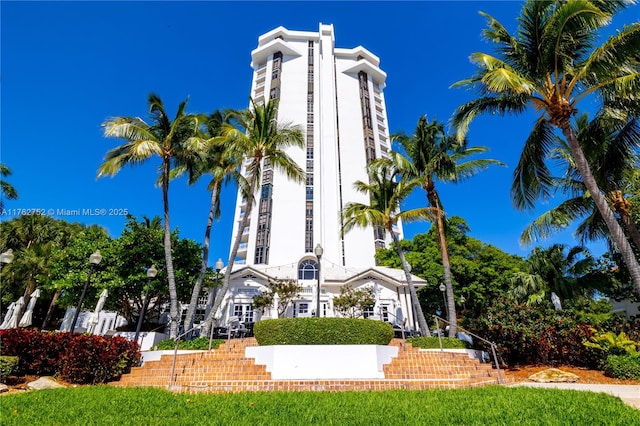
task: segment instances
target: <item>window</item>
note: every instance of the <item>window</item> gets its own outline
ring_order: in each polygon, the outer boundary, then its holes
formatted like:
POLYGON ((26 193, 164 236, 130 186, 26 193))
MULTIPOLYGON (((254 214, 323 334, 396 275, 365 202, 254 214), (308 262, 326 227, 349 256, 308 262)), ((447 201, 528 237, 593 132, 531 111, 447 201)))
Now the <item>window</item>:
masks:
POLYGON ((312 200, 314 195, 313 192, 313 187, 311 186, 307 186, 306 189, 306 199, 308 200, 312 200))
POLYGON ((314 182, 313 175, 314 174, 307 174, 306 177, 306 185, 309 186, 313 186, 313 180, 314 182))
POLYGON ((368 306, 363 309, 363 316, 365 319, 375 315, 373 306, 368 306))
POLYGON ((299 279, 304 280, 308 280, 317 279, 317 273, 318 265, 316 261, 308 259, 301 262, 298 269, 299 275, 299 279))

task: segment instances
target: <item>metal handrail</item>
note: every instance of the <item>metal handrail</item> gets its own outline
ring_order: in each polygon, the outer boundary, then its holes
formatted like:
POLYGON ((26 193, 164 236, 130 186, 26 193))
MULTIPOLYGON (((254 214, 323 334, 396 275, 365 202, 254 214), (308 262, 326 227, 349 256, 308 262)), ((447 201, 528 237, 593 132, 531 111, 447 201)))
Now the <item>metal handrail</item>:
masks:
MULTIPOLYGON (((497 354, 497 347, 495 343, 481 337, 463 328, 458 325, 456 329, 462 330, 472 336, 490 345, 498 376, 498 380, 499 384, 504 384, 502 377, 498 359, 497 354)), ((436 327, 439 331, 438 319, 450 325, 450 322, 436 315, 432 315, 436 322, 436 327)), ((442 333, 438 332, 439 338, 440 348, 442 351, 442 344, 441 335, 442 333)))
MULTIPOLYGON (((179 335, 175 339, 175 344, 173 358, 172 363, 171 374, 169 380, 168 389, 171 390, 175 384, 176 379, 175 374, 175 370, 177 355, 180 339, 195 330, 203 327, 206 323, 215 321, 215 318, 211 318, 204 321, 195 326, 179 335)), ((209 337, 209 351, 211 350, 212 342, 212 337, 213 333, 211 333, 209 337)), ((211 329, 213 332, 213 324, 211 324, 211 329)))

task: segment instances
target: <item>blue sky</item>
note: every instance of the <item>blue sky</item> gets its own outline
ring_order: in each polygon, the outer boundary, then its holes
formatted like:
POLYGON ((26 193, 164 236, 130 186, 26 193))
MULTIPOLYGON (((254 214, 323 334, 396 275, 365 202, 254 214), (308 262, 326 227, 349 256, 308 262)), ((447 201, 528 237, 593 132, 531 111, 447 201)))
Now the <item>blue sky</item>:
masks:
MULTIPOLYGON (((486 21, 477 12, 486 11, 513 31, 522 2, 509 1, 337 2, 25 2, 1 1, 1 130, 0 160, 14 171, 9 180, 19 192, 20 199, 7 202, 1 220, 11 220, 22 209, 44 209, 60 219, 104 225, 115 238, 124 226, 123 209, 138 217, 162 215, 161 190, 154 185, 158 160, 123 170, 115 177, 96 180, 96 171, 106 151, 122 142, 102 137, 101 123, 109 116, 146 116, 148 93, 158 93, 172 116, 179 102, 189 97, 188 112, 211 112, 219 108, 247 108, 251 81, 250 55, 260 35, 281 25, 292 30, 317 31, 319 23, 334 24, 336 47, 349 48, 361 45, 377 55, 388 77, 385 92, 390 130, 412 132, 421 114, 446 122, 456 107, 473 98, 473 93, 448 87, 476 71, 467 58, 474 51, 491 52, 491 46, 480 38, 486 21), (62 215, 61 210, 106 210, 106 215, 62 215)), ((512 173, 535 117, 529 114, 518 117, 483 117, 473 122, 469 136, 470 145, 483 145, 492 149, 487 156, 508 164, 505 168, 495 167, 460 185, 440 185, 439 189, 447 214, 465 217, 470 227, 472 236, 514 254, 526 256, 532 248, 519 246, 518 237, 529 221, 559 200, 552 200, 535 212, 516 212, 508 195, 512 173)), ((181 236, 201 243, 210 199, 204 181, 190 188, 184 180, 176 180, 170 186, 171 226, 179 228, 181 236)), ((236 189, 228 188, 223 195, 223 214, 214 226, 210 264, 220 257, 227 262, 236 189)), ((612 29, 639 19, 640 13, 636 5, 615 19, 612 29)), ((428 230, 428 222, 405 226, 406 238, 428 230)), ((569 231, 543 243, 575 243, 569 231)), ((422 193, 409 198, 407 208, 425 202, 422 193)))

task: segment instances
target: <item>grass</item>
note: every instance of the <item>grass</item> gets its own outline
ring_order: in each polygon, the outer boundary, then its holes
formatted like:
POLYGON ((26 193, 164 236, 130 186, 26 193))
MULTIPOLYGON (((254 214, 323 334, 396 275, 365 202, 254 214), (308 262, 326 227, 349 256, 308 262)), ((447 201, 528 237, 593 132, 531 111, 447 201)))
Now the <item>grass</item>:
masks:
POLYGON ((0 396, 0 423, 5 425, 177 425, 343 425, 498 425, 640 425, 640 412, 609 395, 589 392, 549 389, 491 387, 457 390, 354 392, 249 393, 212 395, 202 394, 174 394, 164 390, 148 388, 120 388, 103 385, 95 386, 38 391, 0 396))

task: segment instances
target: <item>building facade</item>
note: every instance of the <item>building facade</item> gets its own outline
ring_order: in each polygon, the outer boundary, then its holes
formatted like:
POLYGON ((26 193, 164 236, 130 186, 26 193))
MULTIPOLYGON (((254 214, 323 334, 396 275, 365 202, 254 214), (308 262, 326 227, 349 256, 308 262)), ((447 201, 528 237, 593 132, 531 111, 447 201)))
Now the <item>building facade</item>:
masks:
MULTIPOLYGON (((251 54, 252 78, 251 95, 257 104, 278 98, 278 122, 300 125, 305 137, 305 148, 292 148, 288 153, 306 172, 305 184, 296 183, 269 167, 268 158, 264 160, 261 185, 235 261, 230 290, 218 316, 222 321, 236 315, 246 322, 253 322, 263 317, 274 317, 274 312, 255 313, 251 306, 253 296, 264 290, 269 279, 296 279, 304 289, 286 316, 314 316, 317 304, 317 282, 321 279, 320 316, 336 316, 331 300, 345 284, 354 287, 370 286, 376 289, 376 315, 395 324, 406 318, 413 323, 404 272, 375 266, 375 250, 391 246, 392 238, 381 228, 354 229, 346 234, 342 233, 341 210, 350 202, 368 203, 368 195, 354 191, 355 181, 368 181, 366 166, 370 161, 387 156, 391 148, 384 94, 386 75, 379 67, 380 59, 361 46, 349 49, 335 48, 334 26, 320 24, 318 32, 293 31, 279 27, 259 37, 257 48, 251 54), (319 245, 323 248, 320 277, 318 259, 314 250, 319 245)), ((232 236, 236 235, 244 215, 247 201, 238 193, 232 236)), ((426 283, 414 276, 414 285, 420 286, 426 283)), ((394 230, 402 239, 402 224, 394 230)))

